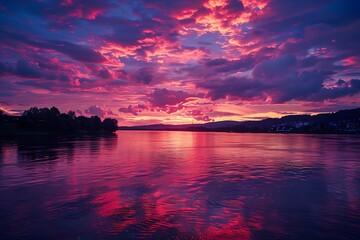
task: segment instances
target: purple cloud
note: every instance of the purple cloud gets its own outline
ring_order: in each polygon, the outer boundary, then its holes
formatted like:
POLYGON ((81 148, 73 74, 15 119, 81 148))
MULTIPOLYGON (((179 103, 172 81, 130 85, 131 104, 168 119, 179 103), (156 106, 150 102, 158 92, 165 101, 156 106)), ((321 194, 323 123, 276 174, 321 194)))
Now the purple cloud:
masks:
POLYGON ((156 88, 152 93, 147 95, 147 99, 151 106, 157 108, 158 108, 168 113, 172 113, 182 109, 184 103, 188 102, 190 98, 196 97, 200 97, 203 95, 201 94, 191 94, 183 91, 179 91, 169 90, 165 88, 160 89, 156 88))
POLYGON ((151 105, 155 107, 159 107, 161 108, 165 107, 169 105, 175 105, 185 103, 189 97, 192 97, 193 95, 183 91, 177 91, 169 90, 165 88, 161 89, 157 88, 150 94, 148 94, 147 98, 151 105))
POLYGON ((123 107, 118 109, 119 112, 124 113, 131 114, 135 116, 137 116, 140 114, 137 114, 145 110, 148 110, 148 107, 142 104, 137 104, 139 105, 130 105, 127 107, 123 107))
POLYGON ((101 118, 103 118, 107 116, 115 116, 115 115, 111 110, 107 108, 103 108, 97 105, 93 105, 88 108, 84 110, 84 113, 90 115, 95 115, 101 118))
POLYGON ((295 113, 303 110, 307 104, 329 104, 336 101, 342 103, 344 107, 359 102, 360 57, 360 28, 359 1, 326 0, 301 2, 280 0, 256 1, 227 0, 221 1, 195 0, 172 1, 152 0, 126 1, 100 0, 86 0, 37 1, 16 0, 0 2, 0 102, 6 100, 10 105, 17 104, 21 101, 40 105, 52 98, 59 107, 69 108, 65 99, 72 99, 84 106, 95 99, 100 106, 110 106, 105 108, 94 105, 84 110, 84 114, 96 114, 103 117, 118 111, 134 125, 135 116, 145 116, 149 119, 158 113, 160 117, 167 113, 179 116, 193 116, 206 121, 217 116, 236 118, 230 113, 236 113, 240 100, 245 108, 264 102, 277 110, 292 105, 295 113), (206 101, 215 106, 213 113, 202 106, 206 101))
POLYGON ((192 116, 195 120, 200 121, 208 122, 213 120, 208 116, 204 114, 201 110, 197 109, 193 110, 189 111, 188 110, 187 115, 192 116))
POLYGON ((12 32, 3 31, 2 32, 0 28, 0 32, 6 37, 4 43, 6 44, 13 41, 17 41, 21 43, 25 44, 29 46, 36 47, 44 49, 53 50, 66 55, 75 60, 83 62, 87 62, 100 63, 107 61, 100 53, 89 48, 85 46, 65 41, 51 40, 31 39, 25 35, 12 32))

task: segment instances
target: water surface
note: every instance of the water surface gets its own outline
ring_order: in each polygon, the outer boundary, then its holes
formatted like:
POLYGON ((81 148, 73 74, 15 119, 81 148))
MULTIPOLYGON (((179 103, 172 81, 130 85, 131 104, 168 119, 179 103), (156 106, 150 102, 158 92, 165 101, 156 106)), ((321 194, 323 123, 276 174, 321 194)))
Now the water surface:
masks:
POLYGON ((104 136, 76 137, 37 137, 0 140, 0 239, 221 239, 360 239, 360 137, 343 135, 252 134, 141 131, 118 131, 116 135, 104 136))

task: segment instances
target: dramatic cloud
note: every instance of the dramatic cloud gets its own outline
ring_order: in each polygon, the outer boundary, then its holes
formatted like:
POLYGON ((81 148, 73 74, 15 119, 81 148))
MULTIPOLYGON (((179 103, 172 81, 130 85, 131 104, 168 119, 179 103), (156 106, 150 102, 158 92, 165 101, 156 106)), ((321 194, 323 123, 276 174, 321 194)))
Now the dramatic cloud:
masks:
POLYGON ((200 121, 208 122, 212 120, 209 116, 205 115, 204 114, 201 110, 197 109, 196 110, 192 110, 187 113, 188 115, 193 117, 195 120, 200 121))
POLYGON ((46 46, 50 49, 53 49, 58 51, 76 60, 85 62, 89 62, 100 63, 105 61, 106 59, 99 53, 93 50, 80 45, 77 45, 72 43, 61 41, 52 41, 47 43, 48 45, 46 46))
POLYGON ((201 94, 190 94, 186 92, 182 91, 177 91, 169 90, 165 88, 161 89, 156 88, 152 93, 147 95, 147 99, 151 106, 152 107, 160 109, 168 113, 172 113, 180 110, 183 109, 185 103, 191 100, 191 98, 197 97, 201 97, 203 95, 201 94))
POLYGON ((111 110, 107 108, 103 108, 96 105, 93 105, 86 109, 85 109, 84 113, 90 115, 95 115, 101 118, 103 118, 107 116, 115 116, 115 115, 111 110))
POLYGON ((330 87, 325 86, 328 81, 332 80, 331 75, 333 75, 333 71, 323 71, 306 69, 306 64, 305 69, 301 66, 303 62, 299 63, 295 57, 291 55, 286 55, 263 61, 255 66, 250 77, 233 77, 199 82, 198 86, 208 90, 208 96, 215 100, 226 98, 237 98, 248 101, 266 101, 274 103, 284 103, 292 100, 313 101, 322 101, 347 96, 353 96, 359 92, 357 80, 352 80, 348 83, 343 80, 338 81, 334 86, 330 87))
POLYGON ((124 113, 132 114, 132 115, 136 116, 140 115, 138 114, 145 110, 148 110, 148 107, 142 104, 137 104, 139 105, 129 105, 128 107, 124 108, 118 108, 119 112, 124 113))
POLYGON ((152 83, 155 79, 154 78, 154 74, 152 70, 153 69, 145 68, 141 68, 132 74, 131 77, 134 81, 139 83, 148 84, 152 83))
POLYGON ((359 85, 360 73, 360 17, 358 13, 360 2, 356 0, 311 1, 261 0, 187 0, 178 1, 144 0, 133 1, 93 0, 44 0, 40 1, 15 0, 0 2, 0 102, 7 102, 14 109, 22 109, 24 104, 43 106, 50 103, 64 109, 82 109, 84 114, 93 114, 105 117, 118 112, 125 124, 152 122, 188 123, 194 119, 199 121, 248 119, 252 116, 265 116, 270 112, 300 112, 325 109, 336 102, 336 109, 359 105, 360 97, 359 85), (80 106, 71 106, 77 101, 80 106))
POLYGON ((268 101, 274 103, 282 103, 293 100, 314 101, 321 101, 334 99, 346 96, 353 96, 360 92, 359 85, 359 80, 355 79, 350 81, 343 86, 336 85, 336 86, 329 88, 324 87, 323 82, 327 74, 322 72, 304 72, 299 75, 282 79, 276 79, 279 81, 267 82, 264 80, 254 80, 246 78, 230 78, 199 83, 199 86, 208 90, 208 96, 215 100, 226 98, 240 99, 247 101, 268 101))

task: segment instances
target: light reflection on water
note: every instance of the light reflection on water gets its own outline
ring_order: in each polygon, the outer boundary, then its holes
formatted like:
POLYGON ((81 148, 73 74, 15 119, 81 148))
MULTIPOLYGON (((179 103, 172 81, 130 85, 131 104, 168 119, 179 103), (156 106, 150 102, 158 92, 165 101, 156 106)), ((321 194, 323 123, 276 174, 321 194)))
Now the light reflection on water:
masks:
POLYGON ((0 233, 1 239, 118 239, 136 238, 151 239, 360 239, 360 136, 332 135, 249 134, 179 132, 120 131, 116 135, 83 137, 59 137, 55 138, 35 137, 0 141, 0 233))

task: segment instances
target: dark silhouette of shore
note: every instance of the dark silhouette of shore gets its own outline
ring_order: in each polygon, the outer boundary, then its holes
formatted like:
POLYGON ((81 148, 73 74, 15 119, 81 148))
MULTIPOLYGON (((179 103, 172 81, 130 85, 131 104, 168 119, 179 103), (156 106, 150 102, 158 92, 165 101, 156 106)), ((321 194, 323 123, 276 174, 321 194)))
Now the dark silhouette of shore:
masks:
POLYGON ((118 127, 118 123, 116 119, 107 118, 102 121, 98 116, 84 117, 86 116, 76 116, 75 112, 61 113, 56 107, 48 108, 41 108, 33 107, 23 112, 22 116, 14 116, 6 115, 2 110, 0 113, 0 136, 34 135, 59 134, 98 134, 115 132, 117 130, 147 130, 170 131, 192 131, 215 132, 264 133, 321 133, 325 134, 340 133, 360 133, 360 108, 348 110, 343 110, 333 113, 329 113, 313 115, 291 115, 278 118, 269 118, 258 121, 225 121, 200 124, 171 125, 161 124, 127 127, 118 127))
POLYGON ((278 118, 269 118, 258 121, 245 121, 241 122, 237 121, 229 121, 213 122, 202 124, 168 125, 164 124, 147 125, 145 126, 119 127, 120 130, 148 130, 181 131, 193 131, 216 132, 232 132, 255 133, 322 133, 326 134, 337 133, 360 133, 360 108, 348 110, 343 110, 333 113, 329 113, 313 115, 291 115, 278 118))
POLYGON ((88 134, 94 134, 115 132, 118 128, 116 119, 107 118, 102 121, 98 116, 84 117, 86 116, 76 116, 75 111, 70 111, 67 113, 61 113, 56 107, 46 108, 41 108, 33 107, 23 112, 22 116, 11 116, 7 115, 3 112, 0 113, 0 135, 10 136, 13 135, 27 135, 58 134, 74 134, 72 133, 81 134, 81 133, 88 134))

